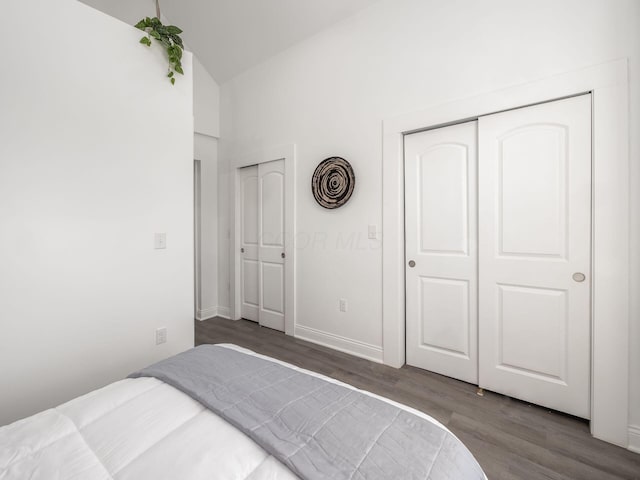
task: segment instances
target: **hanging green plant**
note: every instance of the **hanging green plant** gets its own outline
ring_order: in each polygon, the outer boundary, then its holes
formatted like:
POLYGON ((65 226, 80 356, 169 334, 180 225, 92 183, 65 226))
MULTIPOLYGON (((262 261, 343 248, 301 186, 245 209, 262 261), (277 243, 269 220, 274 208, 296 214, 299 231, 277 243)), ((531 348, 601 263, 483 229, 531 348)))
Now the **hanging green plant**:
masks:
POLYGON ((150 47, 152 38, 160 42, 166 49, 168 56, 169 64, 167 77, 169 78, 172 84, 175 84, 175 72, 184 75, 181 63, 184 45, 179 35, 183 31, 179 28, 172 25, 164 26, 158 17, 151 18, 147 17, 134 26, 147 34, 140 39, 140 43, 150 47))

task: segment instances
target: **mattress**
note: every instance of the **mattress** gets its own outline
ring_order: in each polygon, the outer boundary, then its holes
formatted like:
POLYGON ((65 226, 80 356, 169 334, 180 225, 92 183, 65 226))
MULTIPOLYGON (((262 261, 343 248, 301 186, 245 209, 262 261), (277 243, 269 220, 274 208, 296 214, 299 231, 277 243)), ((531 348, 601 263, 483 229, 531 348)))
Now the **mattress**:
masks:
MULTIPOLYGON (((292 479, 298 477, 246 435, 187 395, 156 378, 143 377, 122 380, 49 410, 0 428, 0 479, 47 479, 137 479, 254 479, 292 479)), ((225 347, 263 358, 349 388, 353 387, 315 373, 306 371, 233 345, 225 347)), ((446 429, 429 416, 381 397, 367 394, 399 407, 446 429)))

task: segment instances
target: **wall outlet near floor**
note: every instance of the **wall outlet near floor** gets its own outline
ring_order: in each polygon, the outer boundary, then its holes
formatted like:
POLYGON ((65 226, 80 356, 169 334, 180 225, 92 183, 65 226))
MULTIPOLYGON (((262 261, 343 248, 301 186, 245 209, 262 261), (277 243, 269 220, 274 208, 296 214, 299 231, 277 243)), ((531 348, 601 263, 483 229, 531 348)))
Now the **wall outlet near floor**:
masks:
POLYGON ((347 300, 343 298, 339 300, 339 310, 342 312, 347 312, 348 306, 347 300))
POLYGON ((161 327, 156 330, 156 345, 158 345, 163 344, 167 342, 167 328, 165 327, 161 327))

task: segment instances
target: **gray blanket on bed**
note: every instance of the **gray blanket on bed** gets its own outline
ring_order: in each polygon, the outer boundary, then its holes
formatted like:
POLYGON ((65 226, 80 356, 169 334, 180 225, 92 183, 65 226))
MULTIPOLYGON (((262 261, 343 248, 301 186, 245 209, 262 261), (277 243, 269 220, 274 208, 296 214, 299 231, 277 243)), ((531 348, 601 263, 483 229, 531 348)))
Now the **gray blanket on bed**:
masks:
POLYGON ((157 378, 189 395, 246 434, 300 477, 307 479, 421 479, 472 480, 485 478, 480 467, 466 447, 449 432, 437 425, 412 413, 366 394, 258 357, 220 346, 203 345, 155 364, 131 375, 135 377, 149 376, 157 378))

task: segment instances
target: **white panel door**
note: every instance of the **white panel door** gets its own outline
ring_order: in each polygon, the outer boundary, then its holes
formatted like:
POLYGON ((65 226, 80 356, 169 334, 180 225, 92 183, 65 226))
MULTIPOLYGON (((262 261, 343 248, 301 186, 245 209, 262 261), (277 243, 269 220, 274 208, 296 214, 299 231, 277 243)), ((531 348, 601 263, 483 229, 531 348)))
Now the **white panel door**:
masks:
POLYGON ((284 331, 284 239, 285 226, 284 221, 284 159, 258 165, 259 189, 259 206, 258 210, 259 240, 259 286, 260 292, 259 315, 259 321, 261 325, 278 330, 284 331))
POLYGON ((477 354, 477 199, 476 182, 477 156, 477 121, 456 125, 405 136, 406 291, 406 348, 408 364, 476 384, 478 379, 477 354))
POLYGON ((259 192, 258 165, 240 169, 241 235, 241 314, 243 318, 257 322, 259 318, 259 226, 258 218, 259 192))
POLYGON ((578 97, 482 117, 479 124, 479 385, 488 389, 585 418, 590 417, 590 351, 591 151, 591 100, 589 94, 578 97))

